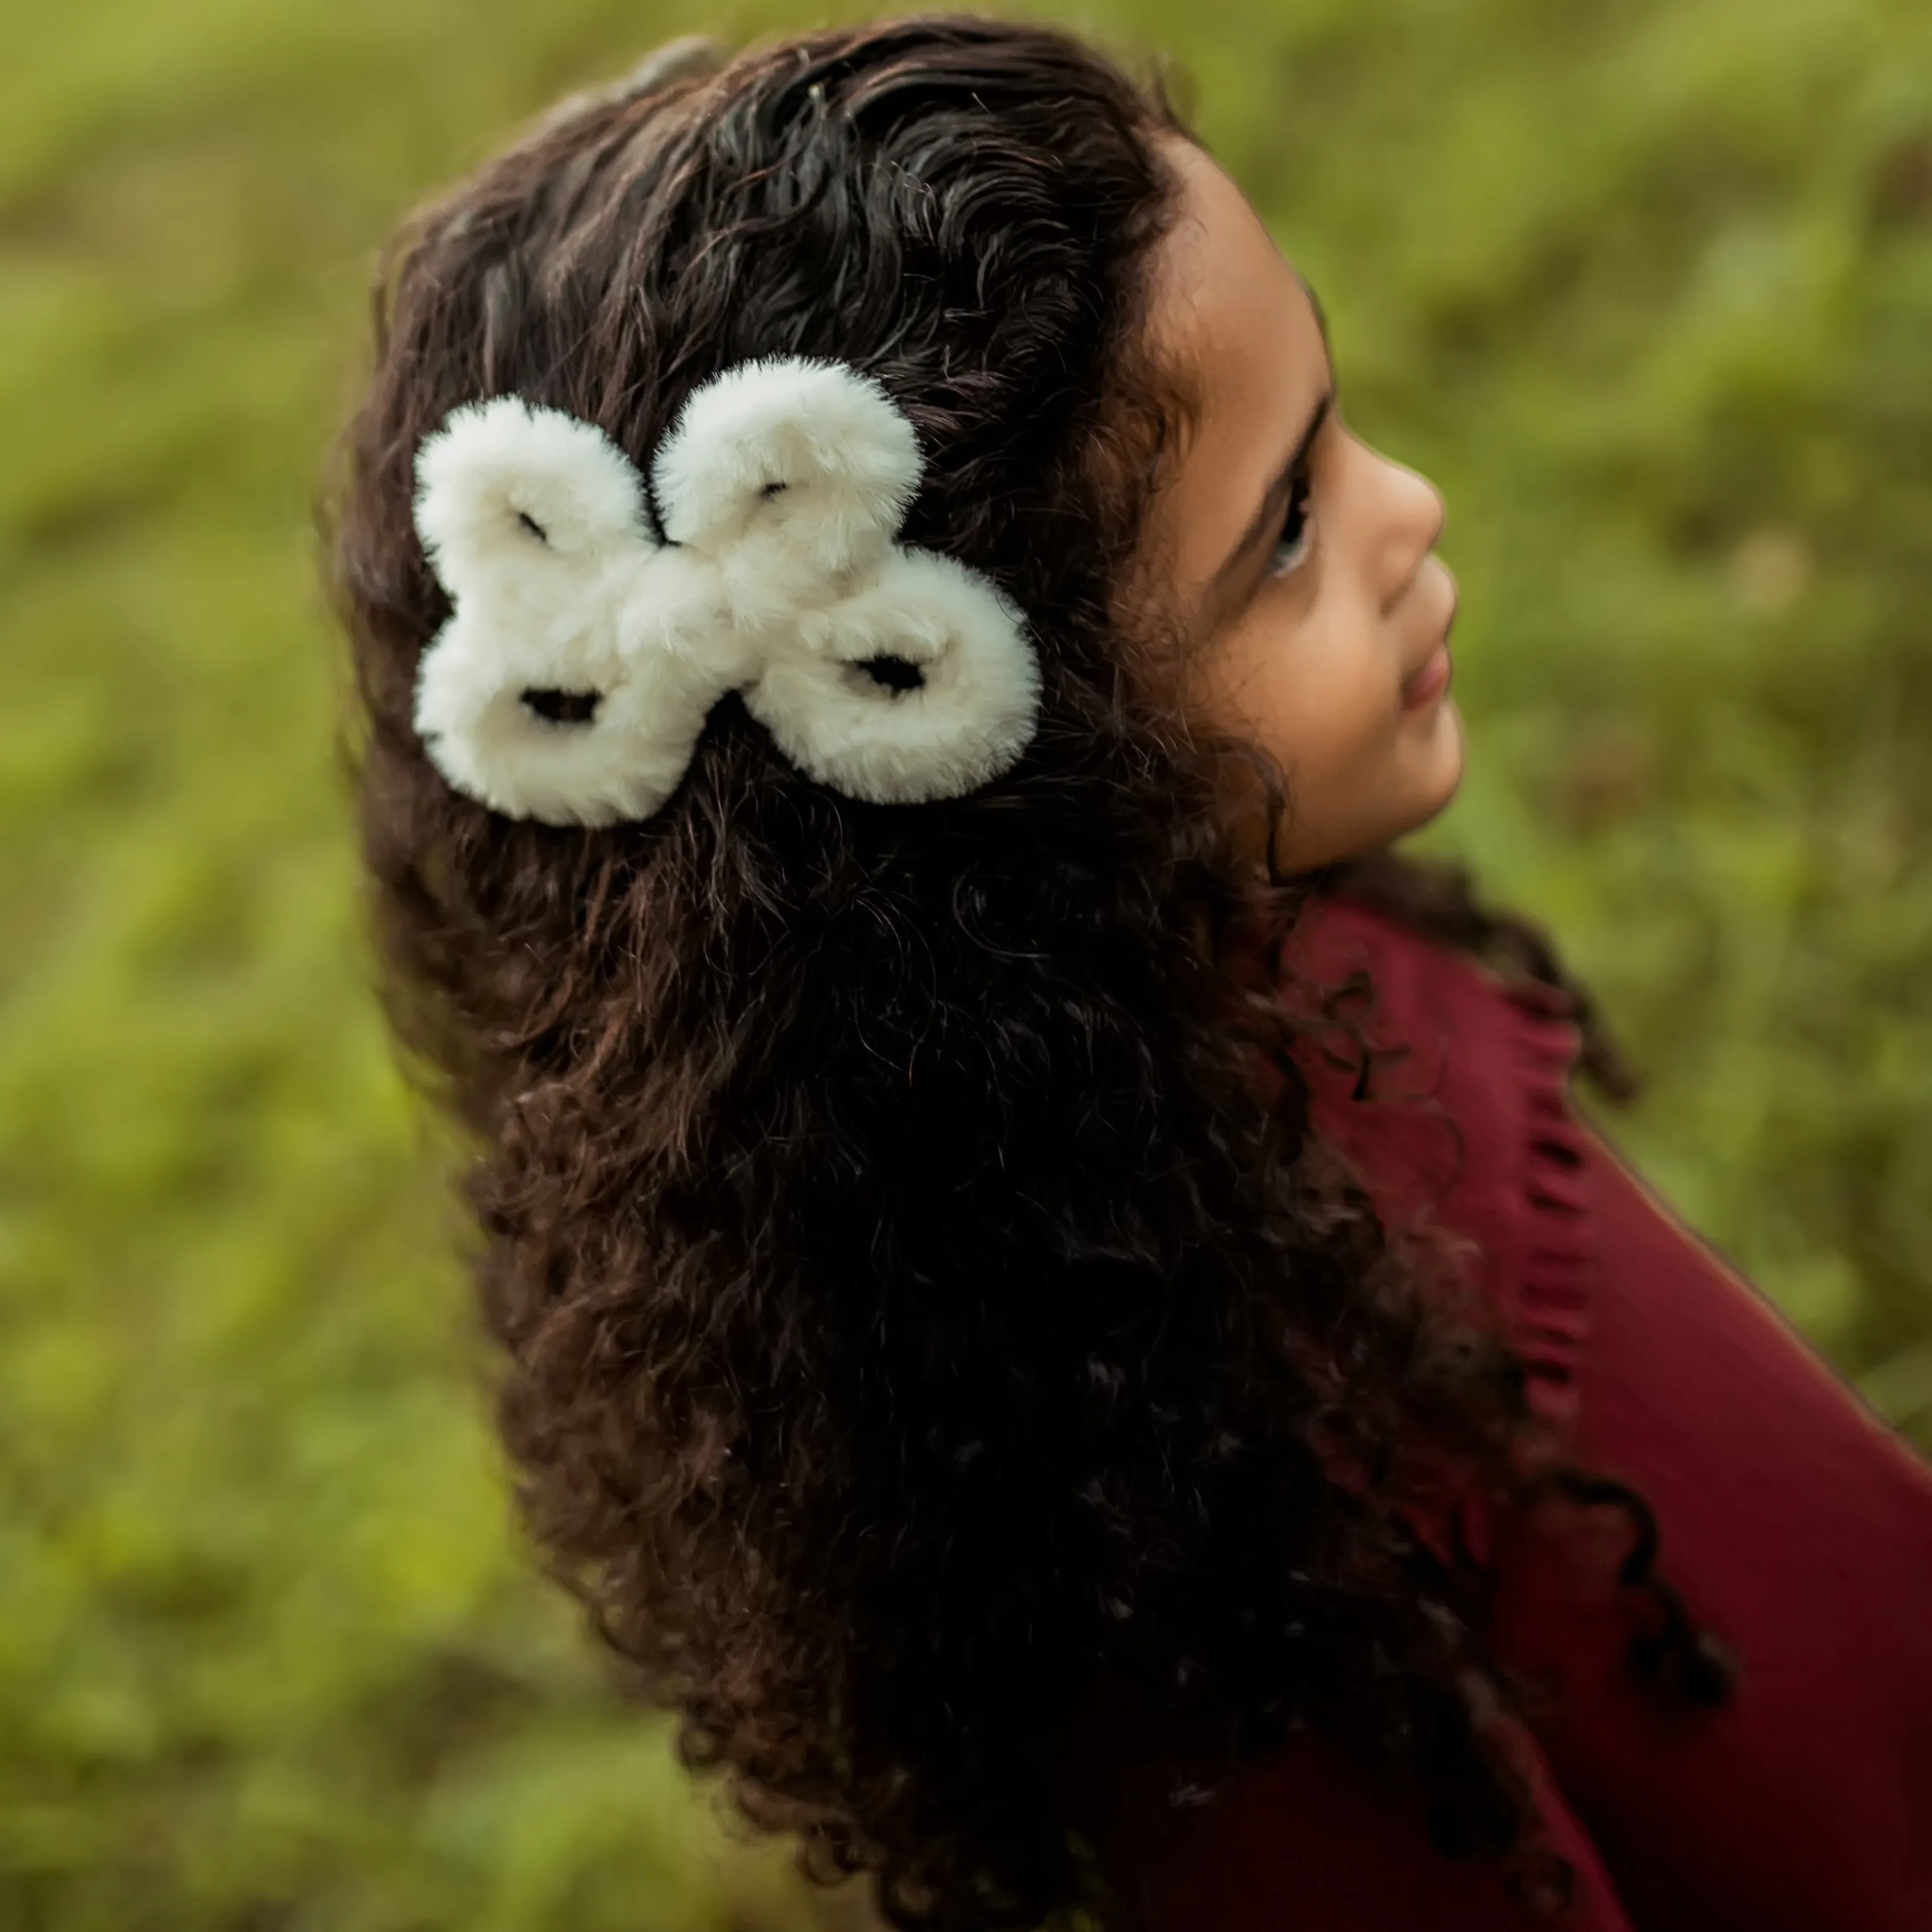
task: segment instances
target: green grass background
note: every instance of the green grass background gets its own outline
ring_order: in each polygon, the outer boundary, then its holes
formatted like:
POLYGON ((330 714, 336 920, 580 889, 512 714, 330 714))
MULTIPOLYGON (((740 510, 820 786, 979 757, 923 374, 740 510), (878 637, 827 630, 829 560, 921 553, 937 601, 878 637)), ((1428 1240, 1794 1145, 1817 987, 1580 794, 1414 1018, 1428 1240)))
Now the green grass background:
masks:
MULTIPOLYGON (((0 12, 0 1928, 121 1932, 696 1932, 812 1923, 773 1858, 725 1853, 652 1725, 622 1709, 509 1532, 440 1174, 446 1152, 402 1091, 368 997, 333 735, 340 668, 316 589, 309 508, 326 443, 354 388, 370 251, 400 212, 563 88, 614 74, 662 37, 704 27, 733 39, 808 19, 777 4, 715 13, 601 0, 77 0, 0 12)), ((1430 836, 1554 927, 1654 1076, 1646 1105, 1617 1132, 1667 1195, 1743 1264, 1901 1428, 1932 1440, 1932 13, 1916 0, 1126 0, 1066 17, 1192 68, 1202 127, 1326 298, 1353 421, 1446 489, 1472 770, 1456 808, 1430 836)))

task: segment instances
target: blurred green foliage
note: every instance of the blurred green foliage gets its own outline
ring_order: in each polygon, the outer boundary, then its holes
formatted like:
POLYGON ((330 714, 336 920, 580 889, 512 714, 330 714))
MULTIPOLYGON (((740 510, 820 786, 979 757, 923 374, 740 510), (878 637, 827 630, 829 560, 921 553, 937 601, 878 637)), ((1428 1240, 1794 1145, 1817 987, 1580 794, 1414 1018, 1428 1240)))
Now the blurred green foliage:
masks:
MULTIPOLYGON (((370 250, 402 210, 550 99, 696 26, 735 38, 803 20, 776 4, 710 16, 595 0, 86 0, 0 14, 0 610, 9 700, 0 710, 0 1925, 26 1931, 697 1931, 817 1922, 769 1855, 726 1854, 653 1726, 624 1710, 509 1530, 442 1176, 449 1152, 402 1091, 368 998, 334 735, 341 674, 315 584, 309 508, 326 442, 354 389, 370 250)), ((1899 1424, 1932 1441, 1932 10, 1909 0, 1201 0, 1186 8, 1122 3, 1076 22, 1191 68, 1202 126, 1324 296, 1355 425, 1443 484, 1464 599, 1457 655, 1474 755, 1462 799, 1427 838, 1552 926, 1654 1076, 1648 1102, 1614 1130, 1672 1200, 1750 1271, 1899 1424)))

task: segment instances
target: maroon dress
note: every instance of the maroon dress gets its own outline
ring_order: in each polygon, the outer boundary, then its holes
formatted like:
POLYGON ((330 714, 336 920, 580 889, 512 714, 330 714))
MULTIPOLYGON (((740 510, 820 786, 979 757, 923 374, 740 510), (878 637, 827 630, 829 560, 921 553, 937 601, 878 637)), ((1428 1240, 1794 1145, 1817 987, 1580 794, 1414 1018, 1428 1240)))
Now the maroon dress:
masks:
MULTIPOLYGON (((1330 986, 1366 966, 1378 991, 1370 1042, 1412 1049, 1358 1102, 1350 1077, 1309 1054, 1317 1122, 1350 1154, 1385 1217, 1442 1228, 1497 1305, 1531 1371, 1531 1398, 1582 1461, 1641 1488, 1662 1530, 1658 1570, 1739 1658, 1742 1676, 1731 1704, 1718 1711, 1671 1708, 1636 1681, 1626 1654, 1654 1604, 1615 1576, 1633 1534, 1623 1511, 1582 1514, 1561 1541, 1480 1507, 1468 1520, 1502 1574, 1497 1643, 1504 1663, 1543 1676, 1559 1693, 1552 1712, 1511 1731, 1540 1803, 1547 1837, 1577 1875, 1568 1932, 1932 1932, 1932 1471, 1858 1400, 1765 1300, 1650 1192, 1570 1103, 1567 1082, 1580 1042, 1562 994, 1518 988, 1360 908, 1323 903, 1296 933, 1291 958, 1330 986)), ((1373 1799, 1317 1741, 1307 1738, 1241 1774, 1219 1802, 1179 1820, 1155 1861, 1148 1896, 1155 1932, 1520 1932, 1540 1922, 1507 1893, 1493 1866, 1444 1860, 1427 1844, 1422 1819, 1373 1799)))

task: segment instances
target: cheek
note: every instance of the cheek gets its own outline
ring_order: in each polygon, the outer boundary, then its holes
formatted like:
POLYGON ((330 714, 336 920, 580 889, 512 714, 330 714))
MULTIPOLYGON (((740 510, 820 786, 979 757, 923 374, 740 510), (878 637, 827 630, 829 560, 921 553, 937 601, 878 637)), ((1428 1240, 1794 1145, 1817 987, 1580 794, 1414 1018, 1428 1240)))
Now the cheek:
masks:
POLYGON ((1310 610, 1288 615, 1257 608, 1238 632, 1224 638, 1214 660, 1208 713, 1216 724, 1247 737, 1274 757, 1288 776, 1295 804, 1280 854, 1291 872, 1370 848, 1426 822, 1446 805, 1460 784, 1463 756, 1460 720, 1448 698, 1423 712, 1404 712, 1400 702, 1402 654, 1371 604, 1354 601, 1330 585, 1310 610))
POLYGON ((1348 613, 1317 610, 1297 623, 1266 626, 1255 655, 1265 669, 1253 693, 1271 751, 1298 773, 1300 786, 1310 798, 1359 782, 1391 754, 1395 734, 1396 694, 1383 652, 1370 627, 1352 621, 1348 613))
POLYGON ((1424 713, 1400 710, 1397 662, 1374 621, 1316 611, 1299 624, 1258 626, 1250 662, 1256 668, 1246 692, 1251 731, 1288 773, 1296 806, 1279 854, 1290 872, 1370 849, 1427 822, 1445 806, 1460 785, 1463 759, 1460 720, 1448 698, 1424 713))

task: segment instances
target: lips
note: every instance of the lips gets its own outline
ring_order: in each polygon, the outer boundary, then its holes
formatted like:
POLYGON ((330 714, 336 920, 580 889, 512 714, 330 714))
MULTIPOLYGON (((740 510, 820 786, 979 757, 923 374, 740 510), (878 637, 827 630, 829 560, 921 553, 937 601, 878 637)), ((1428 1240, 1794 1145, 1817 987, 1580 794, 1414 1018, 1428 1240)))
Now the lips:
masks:
POLYGON ((1447 689, 1454 668, 1447 645, 1455 620, 1460 597, 1456 585, 1445 568, 1443 574, 1449 582, 1450 606, 1438 641, 1426 658, 1407 675, 1401 687, 1401 702, 1404 710, 1419 708, 1432 702, 1447 689))
POLYGON ((1454 668, 1446 644, 1438 645, 1430 658, 1406 681, 1402 688, 1402 702, 1404 710, 1418 710, 1434 701, 1448 689, 1454 668))

